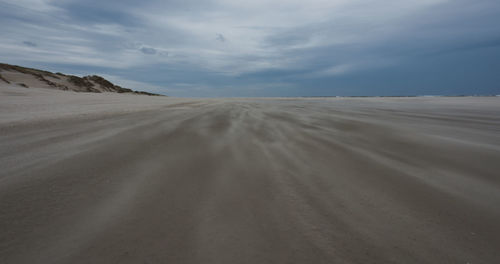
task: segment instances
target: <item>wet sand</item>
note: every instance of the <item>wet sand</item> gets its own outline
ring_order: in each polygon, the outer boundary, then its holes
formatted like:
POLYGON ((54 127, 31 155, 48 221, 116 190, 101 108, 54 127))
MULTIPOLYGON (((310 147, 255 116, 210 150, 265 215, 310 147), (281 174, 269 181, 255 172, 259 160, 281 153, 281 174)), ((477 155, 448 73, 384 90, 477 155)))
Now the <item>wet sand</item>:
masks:
POLYGON ((372 263, 500 263, 500 98, 325 98, 303 99, 186 99, 107 95, 98 100, 83 94, 35 95, 31 92, 4 90, 0 113, 0 263, 372 263), (66 113, 59 113, 65 109, 74 109, 66 113))

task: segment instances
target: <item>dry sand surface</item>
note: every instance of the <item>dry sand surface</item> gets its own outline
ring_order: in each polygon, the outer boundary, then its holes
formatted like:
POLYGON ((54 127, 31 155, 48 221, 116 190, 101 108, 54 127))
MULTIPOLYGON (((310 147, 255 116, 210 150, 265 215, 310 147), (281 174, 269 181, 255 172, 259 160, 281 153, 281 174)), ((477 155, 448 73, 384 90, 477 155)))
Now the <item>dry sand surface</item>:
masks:
POLYGON ((5 86, 0 91, 0 263, 364 263, 500 263, 500 98, 326 98, 304 99, 184 99, 112 94, 89 94, 5 86))

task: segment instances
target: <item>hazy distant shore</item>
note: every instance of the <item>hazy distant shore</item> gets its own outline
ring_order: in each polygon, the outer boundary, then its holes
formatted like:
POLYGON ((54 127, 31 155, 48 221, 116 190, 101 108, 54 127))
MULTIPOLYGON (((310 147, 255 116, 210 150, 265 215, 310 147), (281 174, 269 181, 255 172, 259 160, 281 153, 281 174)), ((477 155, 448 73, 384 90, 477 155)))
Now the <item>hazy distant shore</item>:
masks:
POLYGON ((0 263, 499 263, 500 232, 500 97, 445 97, 253 98, 197 99, 142 96, 113 93, 79 93, 49 89, 34 89, 2 84, 0 91, 0 231, 0 263))

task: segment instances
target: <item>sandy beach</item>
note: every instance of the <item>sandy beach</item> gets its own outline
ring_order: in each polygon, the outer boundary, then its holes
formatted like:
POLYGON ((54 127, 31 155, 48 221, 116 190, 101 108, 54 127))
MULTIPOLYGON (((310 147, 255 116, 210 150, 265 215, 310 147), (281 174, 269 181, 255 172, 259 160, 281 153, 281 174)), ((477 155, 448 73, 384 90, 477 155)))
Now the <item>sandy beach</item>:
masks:
POLYGON ((268 98, 186 99, 110 93, 91 94, 3 85, 0 91, 0 263, 309 263, 500 263, 500 97, 344 98, 268 98))

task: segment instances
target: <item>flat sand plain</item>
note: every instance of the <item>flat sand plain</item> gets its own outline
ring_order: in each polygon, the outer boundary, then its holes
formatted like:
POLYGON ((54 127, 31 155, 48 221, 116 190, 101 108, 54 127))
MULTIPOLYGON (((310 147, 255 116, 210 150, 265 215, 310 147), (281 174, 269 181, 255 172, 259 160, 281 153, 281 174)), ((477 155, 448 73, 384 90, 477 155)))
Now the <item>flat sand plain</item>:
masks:
POLYGON ((500 97, 343 98, 205 99, 186 99, 113 94, 89 94, 5 86, 0 88, 0 263, 373 263, 500 263, 500 97))

